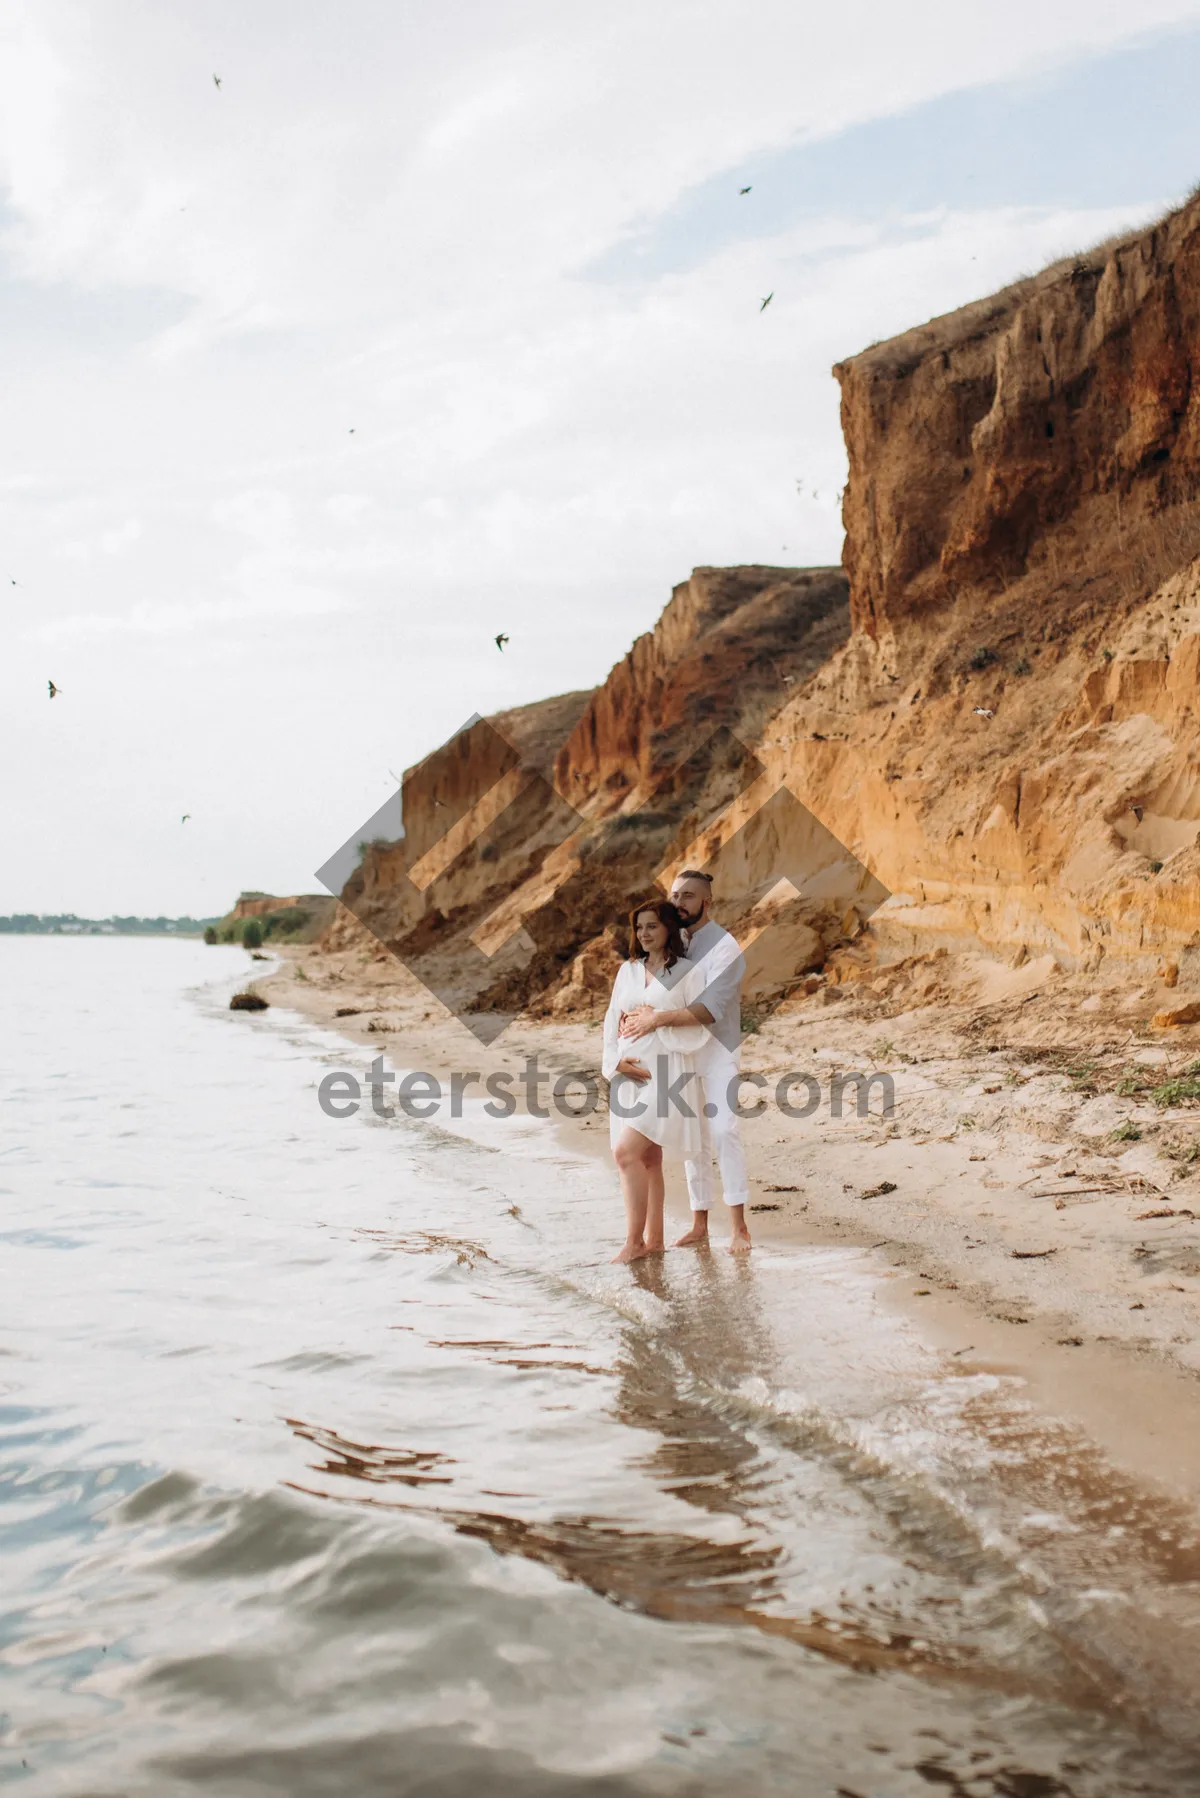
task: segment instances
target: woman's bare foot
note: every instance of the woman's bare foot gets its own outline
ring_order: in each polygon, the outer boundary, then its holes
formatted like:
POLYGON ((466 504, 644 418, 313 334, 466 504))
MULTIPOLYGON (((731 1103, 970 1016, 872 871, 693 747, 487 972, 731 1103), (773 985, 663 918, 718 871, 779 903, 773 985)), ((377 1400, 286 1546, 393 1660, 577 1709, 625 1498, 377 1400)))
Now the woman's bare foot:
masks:
POLYGON ((675 1242, 675 1247, 701 1246, 707 1244, 708 1240, 707 1214, 703 1212, 693 1213, 693 1222, 691 1228, 675 1242))
POLYGON ((626 1243, 618 1253, 611 1258, 611 1264, 627 1264, 644 1257, 649 1252, 643 1242, 640 1241, 634 1244, 626 1243))
POLYGON ((646 1254, 660 1254, 665 1252, 665 1242, 662 1236, 647 1239, 644 1244, 644 1249, 646 1254))

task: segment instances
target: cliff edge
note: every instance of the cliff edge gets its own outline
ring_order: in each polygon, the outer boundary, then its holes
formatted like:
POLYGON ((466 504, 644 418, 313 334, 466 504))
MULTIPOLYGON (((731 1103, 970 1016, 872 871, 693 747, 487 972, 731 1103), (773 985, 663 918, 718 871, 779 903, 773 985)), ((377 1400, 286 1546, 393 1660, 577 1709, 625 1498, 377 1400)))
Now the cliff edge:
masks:
POLYGON ((1200 201, 1146 230, 1120 238, 838 365, 847 451, 845 569, 701 568, 677 588, 660 619, 597 689, 478 724, 404 777, 405 844, 370 851, 345 900, 391 949, 436 960, 447 997, 466 942, 506 945, 523 929, 536 946, 533 961, 476 965, 469 1002, 506 1010, 587 1007, 607 982, 617 949, 608 927, 645 888, 648 868, 665 881, 684 856, 720 868, 722 915, 752 939, 795 900, 801 864, 832 869, 826 901, 792 908, 761 989, 781 996, 807 968, 900 965, 950 948, 1118 977, 1200 980, 1200 201), (536 754, 515 743, 523 728, 538 737, 536 754))

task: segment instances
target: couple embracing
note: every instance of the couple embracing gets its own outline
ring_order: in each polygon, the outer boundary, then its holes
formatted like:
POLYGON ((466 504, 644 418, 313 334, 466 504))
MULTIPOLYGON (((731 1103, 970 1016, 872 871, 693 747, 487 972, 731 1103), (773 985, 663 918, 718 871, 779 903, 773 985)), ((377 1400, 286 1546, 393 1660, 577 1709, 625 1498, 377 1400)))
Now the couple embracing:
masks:
POLYGON ((748 1189, 737 1115, 741 995, 744 961, 735 938, 711 917, 711 877, 689 869, 675 878, 669 900, 650 900, 632 911, 629 957, 617 974, 605 1021, 603 1072, 610 1084, 610 1139, 622 1186, 627 1218, 626 1241, 614 1260, 626 1263, 663 1250, 664 1154, 683 1159, 693 1222, 676 1247, 706 1244, 715 1158, 732 1224, 731 1253, 751 1248, 745 1217, 748 1189))

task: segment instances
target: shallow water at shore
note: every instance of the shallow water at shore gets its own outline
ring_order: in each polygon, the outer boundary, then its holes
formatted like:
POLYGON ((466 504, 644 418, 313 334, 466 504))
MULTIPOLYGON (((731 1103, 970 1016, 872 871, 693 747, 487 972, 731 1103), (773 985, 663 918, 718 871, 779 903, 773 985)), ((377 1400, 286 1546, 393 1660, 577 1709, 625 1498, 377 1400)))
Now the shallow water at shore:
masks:
POLYGON ((0 939, 6 1007, 0 1113, 0 1684, 1 1778, 50 1794, 450 1794, 821 1793, 1103 1798, 1200 1790, 1193 1694, 1200 1671, 1200 1544, 1191 1512, 1117 1474, 1071 1429, 1034 1411, 1016 1380, 958 1373, 882 1303, 872 1256, 839 1246, 757 1250, 749 1263, 680 1253, 627 1270, 607 1266, 620 1210, 610 1173, 535 1121, 328 1119, 316 1104, 321 1075, 370 1058, 288 1013, 229 1014, 226 1001, 247 970, 243 952, 168 941, 0 939))

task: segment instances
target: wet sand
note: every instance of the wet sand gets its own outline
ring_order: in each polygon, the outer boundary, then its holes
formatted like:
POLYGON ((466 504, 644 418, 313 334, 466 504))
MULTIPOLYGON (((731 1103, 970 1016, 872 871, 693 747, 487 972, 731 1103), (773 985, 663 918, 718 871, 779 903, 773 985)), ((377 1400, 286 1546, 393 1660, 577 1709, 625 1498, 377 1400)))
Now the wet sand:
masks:
MULTIPOLYGON (((1021 1377, 1035 1403, 1078 1425, 1119 1464, 1194 1498, 1200 1483, 1200 1180, 1131 1132, 1188 1127, 1190 1113, 1150 1112, 1140 1094, 1121 1101, 1078 1091, 1070 1076, 1020 1054, 962 1050, 930 1016, 886 1029, 848 1003, 831 1008, 818 996, 783 1008, 743 1044, 743 1069, 766 1079, 768 1097, 785 1072, 811 1073, 821 1084, 821 1101, 811 1118, 787 1118, 774 1106, 742 1125, 752 1186, 751 1226, 763 1246, 837 1242, 871 1249, 883 1275, 886 1303, 915 1320, 925 1338, 965 1371, 1002 1372, 1021 1377), (890 1072, 896 1097, 891 1118, 882 1116, 878 1085, 866 1117, 856 1114, 853 1085, 845 1091, 842 1117, 831 1115, 830 1078, 853 1069, 890 1072)), ((531 1055, 548 1071, 599 1070, 600 1034, 596 1021, 517 1021, 487 1050, 390 956, 293 950, 255 988, 383 1056, 389 1067, 429 1071, 447 1083, 452 1069, 518 1074, 531 1055)), ((599 1156, 608 1154, 607 1117, 546 1124, 599 1156)), ((668 1213, 682 1229, 688 1213, 679 1171, 668 1179, 668 1213)), ((725 1219, 719 1207, 712 1214, 714 1248, 724 1247, 725 1219)), ((1170 1051, 1134 1045, 1153 1070, 1170 1051)), ((614 1177, 612 1243, 620 1240, 620 1201, 614 1177)))

